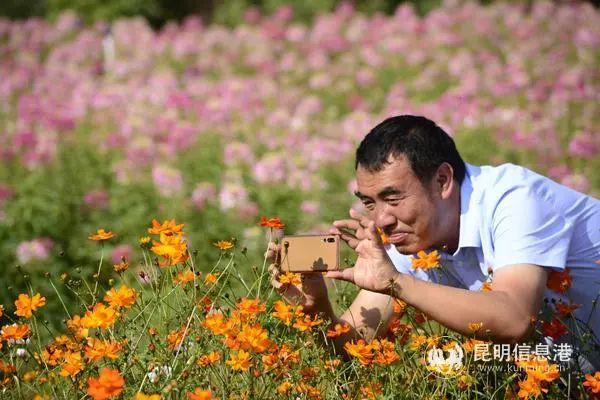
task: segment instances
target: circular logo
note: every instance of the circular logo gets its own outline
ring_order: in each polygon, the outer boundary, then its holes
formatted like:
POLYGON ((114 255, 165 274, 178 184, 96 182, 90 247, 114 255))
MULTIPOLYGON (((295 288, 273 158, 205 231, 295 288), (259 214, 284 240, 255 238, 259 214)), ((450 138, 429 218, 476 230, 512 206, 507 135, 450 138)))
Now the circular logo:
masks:
POLYGON ((453 341, 448 344, 441 347, 434 345, 427 349, 425 362, 428 370, 442 376, 453 376, 463 371, 463 367, 464 351, 458 342, 453 341))

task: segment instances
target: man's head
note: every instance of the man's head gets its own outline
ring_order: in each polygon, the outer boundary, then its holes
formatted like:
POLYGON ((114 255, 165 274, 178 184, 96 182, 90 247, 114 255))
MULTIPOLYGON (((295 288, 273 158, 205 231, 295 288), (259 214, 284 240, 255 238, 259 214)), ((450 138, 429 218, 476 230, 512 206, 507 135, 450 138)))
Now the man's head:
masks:
POLYGON ((460 208, 459 193, 461 183, 465 175, 465 165, 457 150, 451 137, 433 122, 423 117, 406 115, 389 118, 378 125, 363 139, 356 152, 356 172, 358 188, 357 195, 363 202, 373 220, 390 238, 391 242, 403 253, 414 253, 420 250, 445 244, 451 249, 457 245, 460 208))

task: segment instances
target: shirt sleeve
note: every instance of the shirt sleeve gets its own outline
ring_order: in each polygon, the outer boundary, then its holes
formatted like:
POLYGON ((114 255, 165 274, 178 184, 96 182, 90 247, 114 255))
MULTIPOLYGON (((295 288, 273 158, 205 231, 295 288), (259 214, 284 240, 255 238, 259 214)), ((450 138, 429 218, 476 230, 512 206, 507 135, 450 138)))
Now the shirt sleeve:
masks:
POLYGON ((530 187, 520 186, 509 190, 502 195, 497 204, 492 217, 492 241, 494 249, 494 270, 508 265, 525 263, 554 268, 564 269, 566 265, 570 243, 574 227, 560 213, 547 193, 537 193, 534 184, 530 187))

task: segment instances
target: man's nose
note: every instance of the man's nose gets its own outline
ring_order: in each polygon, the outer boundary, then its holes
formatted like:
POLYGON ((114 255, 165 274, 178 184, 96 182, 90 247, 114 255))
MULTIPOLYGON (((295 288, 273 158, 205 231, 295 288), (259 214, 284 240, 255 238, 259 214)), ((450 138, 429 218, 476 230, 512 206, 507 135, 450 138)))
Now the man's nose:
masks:
POLYGON ((387 227, 394 226, 396 222, 395 218, 392 214, 388 212, 386 204, 380 210, 376 210, 376 214, 374 219, 376 226, 385 231, 387 227))

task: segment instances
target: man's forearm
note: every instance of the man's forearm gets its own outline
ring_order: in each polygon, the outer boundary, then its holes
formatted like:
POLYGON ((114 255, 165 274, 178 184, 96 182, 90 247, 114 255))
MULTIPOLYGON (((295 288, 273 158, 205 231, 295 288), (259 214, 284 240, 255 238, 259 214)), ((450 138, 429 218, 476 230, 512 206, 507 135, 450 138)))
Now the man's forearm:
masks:
POLYGON ((505 342, 512 342, 520 340, 529 329, 530 316, 522 313, 506 293, 499 291, 478 292, 441 285, 417 279, 409 275, 399 273, 392 286, 391 291, 393 296, 402 300, 415 307, 446 327, 465 335, 473 334, 469 327, 469 323, 483 323, 477 334, 479 338, 505 342))

